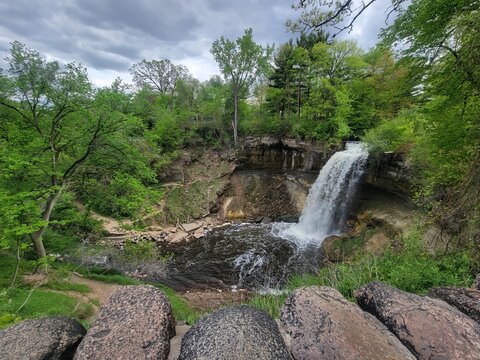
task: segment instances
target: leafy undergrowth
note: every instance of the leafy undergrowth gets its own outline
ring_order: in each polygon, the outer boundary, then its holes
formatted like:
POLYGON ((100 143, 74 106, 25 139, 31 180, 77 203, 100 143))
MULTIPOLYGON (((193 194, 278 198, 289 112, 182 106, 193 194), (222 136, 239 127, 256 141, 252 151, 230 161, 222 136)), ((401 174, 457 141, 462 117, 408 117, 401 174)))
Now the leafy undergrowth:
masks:
POLYGON ((471 261, 467 252, 461 252, 445 255, 431 255, 421 244, 419 233, 412 233, 403 240, 402 251, 396 251, 388 248, 382 255, 364 255, 350 262, 331 264, 319 270, 317 275, 297 275, 292 277, 287 284, 285 294, 279 296, 269 295, 256 296, 250 300, 249 304, 267 311, 273 318, 278 318, 281 307, 288 294, 297 288, 308 286, 328 286, 336 289, 349 300, 354 301, 353 291, 372 281, 381 281, 408 292, 419 294, 424 294, 431 288, 437 286, 470 286, 473 280, 471 272, 471 261))
MULTIPOLYGON (((15 258, 6 252, 0 252, 0 329, 22 320, 55 315, 63 315, 75 318, 88 327, 90 319, 93 313, 93 305, 98 306, 98 302, 92 301, 88 303, 82 302, 67 292, 86 294, 90 292, 89 286, 69 282, 68 278, 71 272, 75 271, 87 278, 107 283, 123 285, 139 285, 145 283, 128 277, 116 271, 92 268, 80 267, 72 264, 60 263, 53 263, 48 272, 48 281, 34 284, 27 283, 23 280, 23 276, 32 273, 34 269, 34 263, 22 260, 17 278, 14 285, 11 284, 15 269, 15 258)), ((177 321, 183 321, 188 324, 192 324, 202 315, 190 308, 186 301, 173 290, 165 286, 157 284, 151 284, 157 287, 166 295, 170 302, 177 321)))

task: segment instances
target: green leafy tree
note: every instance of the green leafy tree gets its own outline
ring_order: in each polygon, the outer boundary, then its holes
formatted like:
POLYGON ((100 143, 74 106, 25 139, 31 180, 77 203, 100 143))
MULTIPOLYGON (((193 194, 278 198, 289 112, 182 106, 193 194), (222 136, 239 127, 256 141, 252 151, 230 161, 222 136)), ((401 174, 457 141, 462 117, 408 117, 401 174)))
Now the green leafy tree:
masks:
POLYGON ((250 87, 259 77, 264 76, 268 69, 269 63, 273 48, 269 46, 265 48, 255 43, 253 39, 252 28, 246 30, 243 36, 238 38, 234 41, 222 37, 214 41, 210 50, 218 64, 224 76, 226 81, 230 83, 233 98, 234 116, 233 114, 232 124, 235 146, 238 142, 238 110, 241 97, 247 95, 250 87))
POLYGON ((24 231, 32 241, 37 258, 44 257, 46 253, 42 238, 49 224, 54 208, 65 189, 71 186, 75 179, 89 162, 121 151, 117 136, 126 119, 118 116, 111 96, 102 97, 100 93, 92 102, 92 87, 88 79, 86 69, 80 65, 73 63, 62 65, 54 61, 47 61, 37 52, 18 42, 13 42, 9 60, 9 68, 1 79, 0 107, 2 108, 2 125, 0 129, 0 154, 2 198, 28 197, 27 204, 35 203, 38 208, 36 212, 30 209, 24 212, 27 216, 20 213, 11 217, 17 222, 16 227, 29 229, 24 231))

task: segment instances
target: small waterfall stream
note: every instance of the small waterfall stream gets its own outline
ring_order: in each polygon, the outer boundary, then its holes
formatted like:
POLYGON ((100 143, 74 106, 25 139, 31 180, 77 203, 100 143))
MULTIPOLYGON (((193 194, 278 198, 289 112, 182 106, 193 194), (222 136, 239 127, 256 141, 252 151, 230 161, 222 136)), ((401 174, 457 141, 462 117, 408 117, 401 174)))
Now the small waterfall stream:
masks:
POLYGON ((356 142, 348 142, 344 151, 337 152, 332 156, 321 170, 317 179, 309 191, 305 206, 298 223, 292 224, 279 223, 273 225, 272 234, 293 241, 300 246, 311 243, 321 244, 324 239, 331 235, 341 235, 344 231, 349 209, 353 199, 360 180, 364 172, 364 166, 368 157, 368 152, 363 144, 356 142))
POLYGON ((298 223, 248 224, 234 225, 228 228, 215 230, 205 238, 174 249, 170 267, 173 277, 171 286, 195 287, 202 284, 215 287, 220 286, 242 287, 264 291, 281 288, 291 274, 316 271, 323 263, 320 248, 322 241, 328 236, 341 234, 345 231, 348 212, 363 173, 368 154, 362 143, 347 143, 345 150, 335 153, 321 170, 307 197, 306 204, 298 223))

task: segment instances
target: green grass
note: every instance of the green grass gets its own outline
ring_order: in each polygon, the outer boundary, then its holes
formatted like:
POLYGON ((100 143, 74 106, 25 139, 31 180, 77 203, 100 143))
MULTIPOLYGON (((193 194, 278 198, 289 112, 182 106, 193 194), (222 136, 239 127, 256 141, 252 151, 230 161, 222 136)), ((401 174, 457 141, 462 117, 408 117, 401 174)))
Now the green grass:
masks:
POLYGON ((185 321, 185 324, 192 325, 204 315, 192 309, 188 304, 186 300, 179 295, 172 289, 166 286, 159 284, 152 284, 160 289, 170 301, 175 317, 177 321, 185 321))
POLYGON ((0 255, 0 328, 7 326, 20 320, 54 315, 64 315, 73 317, 84 323, 86 318, 92 314, 93 309, 91 304, 81 303, 73 297, 60 293, 62 291, 75 291, 84 293, 89 291, 88 287, 81 285, 71 284, 55 277, 46 284, 39 288, 33 289, 31 285, 24 283, 22 276, 34 270, 34 262, 21 260, 16 283, 13 287, 10 286, 16 263, 14 256, 1 250, 0 255), (56 291, 49 291, 47 288, 51 289, 56 291))
POLYGON ((0 319, 3 317, 3 322, 0 320, 0 328, 11 324, 9 323, 25 319, 56 315, 63 315, 70 316, 79 320, 84 320, 92 314, 93 309, 90 304, 81 303, 76 299, 67 295, 42 289, 14 288, 0 290, 0 319))
POLYGON ((48 282, 44 285, 42 287, 54 290, 67 292, 65 291, 72 291, 84 294, 91 292, 91 290, 87 285, 81 284, 74 284, 70 283, 66 280, 62 281, 53 280, 48 282))
POLYGON ((280 315, 280 310, 289 294, 287 293, 280 295, 257 295, 250 299, 247 304, 265 311, 271 316, 275 319, 278 319, 280 315))

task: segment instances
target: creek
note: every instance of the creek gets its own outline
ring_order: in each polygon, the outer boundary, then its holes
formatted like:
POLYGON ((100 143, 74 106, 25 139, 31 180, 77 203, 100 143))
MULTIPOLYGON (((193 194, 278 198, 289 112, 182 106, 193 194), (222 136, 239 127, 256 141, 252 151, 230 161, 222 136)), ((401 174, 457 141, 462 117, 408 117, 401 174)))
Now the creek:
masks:
POLYGON ((169 274, 172 280, 170 285, 177 288, 210 286, 217 287, 246 288, 260 292, 271 292, 282 288, 290 276, 297 273, 315 272, 324 262, 321 251, 321 243, 327 236, 343 234, 347 230, 346 222, 364 171, 368 153, 361 143, 346 143, 346 149, 335 153, 321 170, 308 195, 305 206, 298 223, 246 224, 233 225, 227 228, 214 230, 204 238, 171 249, 172 258, 169 262, 169 274))

